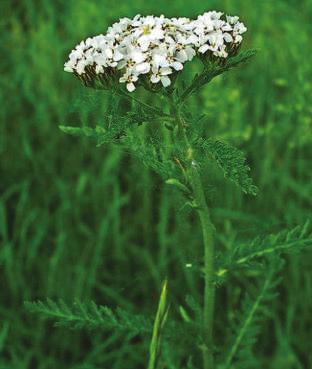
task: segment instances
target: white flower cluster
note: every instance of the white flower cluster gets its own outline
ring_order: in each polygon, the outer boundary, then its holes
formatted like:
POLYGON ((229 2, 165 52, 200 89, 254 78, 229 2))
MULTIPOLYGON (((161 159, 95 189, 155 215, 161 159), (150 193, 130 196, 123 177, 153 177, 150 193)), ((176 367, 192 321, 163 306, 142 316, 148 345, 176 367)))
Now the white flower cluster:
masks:
POLYGON ((140 80, 147 82, 152 86, 161 83, 162 87, 167 87, 171 84, 173 75, 177 72, 182 70, 185 63, 191 60, 197 54, 201 54, 208 58, 226 58, 236 52, 243 39, 242 35, 248 29, 240 22, 238 17, 225 16, 220 12, 211 11, 199 16, 195 21, 188 18, 171 18, 151 16, 143 16, 137 15, 133 19, 123 18, 109 28, 106 34, 93 37, 81 42, 69 55, 69 61, 65 63, 64 70, 68 72, 73 72, 87 84, 97 78, 104 84, 119 70, 119 82, 126 83, 127 90, 131 92, 135 90, 135 84, 140 80))

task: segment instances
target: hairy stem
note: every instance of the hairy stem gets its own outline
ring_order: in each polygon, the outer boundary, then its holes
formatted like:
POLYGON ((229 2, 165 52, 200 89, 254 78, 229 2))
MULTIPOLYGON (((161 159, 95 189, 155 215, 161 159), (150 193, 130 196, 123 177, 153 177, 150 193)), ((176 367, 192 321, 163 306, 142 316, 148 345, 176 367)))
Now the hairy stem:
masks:
POLYGON ((187 162, 188 162, 187 173, 188 179, 191 185, 194 199, 194 207, 195 207, 199 217, 202 230, 204 247, 204 295, 203 318, 203 336, 204 342, 202 346, 204 369, 213 369, 214 365, 213 360, 213 330, 214 308, 214 303, 215 291, 213 282, 214 266, 214 227, 211 221, 209 209, 207 205, 201 178, 193 156, 193 150, 186 135, 185 126, 179 110, 171 99, 171 109, 176 118, 180 134, 182 136, 185 146, 187 162))

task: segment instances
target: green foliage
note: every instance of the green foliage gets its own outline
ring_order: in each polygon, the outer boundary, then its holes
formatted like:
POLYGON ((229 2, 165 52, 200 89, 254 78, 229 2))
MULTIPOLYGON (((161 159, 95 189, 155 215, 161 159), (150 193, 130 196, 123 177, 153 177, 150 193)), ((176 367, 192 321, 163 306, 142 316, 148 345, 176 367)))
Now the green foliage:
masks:
POLYGON ((88 302, 84 303, 77 300, 71 307, 62 300, 55 302, 48 298, 45 302, 41 301, 33 302, 25 302, 25 306, 28 311, 42 315, 43 317, 52 319, 56 322, 53 324, 57 327, 67 327, 73 329, 104 329, 113 330, 130 333, 134 335, 145 333, 149 333, 151 330, 151 324, 149 320, 139 315, 134 315, 118 307, 114 313, 110 308, 103 306, 98 306, 93 302, 88 302))
POLYGON ((180 190, 181 192, 187 196, 191 195, 190 194, 190 189, 183 184, 178 180, 174 178, 169 178, 165 183, 171 186, 173 186, 180 190))
POLYGON ((247 296, 243 304, 242 310, 241 314, 235 314, 234 320, 232 325, 233 337, 229 348, 225 357, 224 362, 220 365, 220 369, 225 369, 236 368, 247 369, 257 367, 258 363, 256 354, 252 350, 257 340, 257 336, 261 330, 261 326, 268 315, 269 310, 268 306, 277 295, 273 291, 280 282, 280 278, 277 277, 277 273, 280 271, 282 264, 279 259, 274 259, 268 267, 268 269, 263 276, 263 281, 255 298, 247 296))
POLYGON ((195 145, 203 150, 211 159, 215 160, 219 168, 223 171, 225 178, 227 178, 233 182, 241 188, 243 192, 249 194, 256 195, 258 191, 257 187, 254 185, 252 179, 249 175, 250 169, 246 162, 246 158, 243 152, 236 148, 226 143, 219 140, 211 139, 212 138, 206 139, 200 138, 196 140, 195 145))
MULTIPOLYGON (((224 178, 214 178, 216 187, 212 217, 218 231, 217 248, 229 250, 273 229, 280 229, 304 222, 311 214, 311 159, 312 155, 311 118, 312 79, 310 58, 312 3, 308 0, 249 1, 187 2, 182 0, 149 2, 143 0, 116 2, 105 0, 31 1, 14 1, 14 12, 11 1, 1 1, 1 44, 5 50, 1 63, 0 187, 0 368, 5 369, 137 369, 146 367, 150 331, 143 339, 128 337, 126 331, 94 329, 90 334, 84 330, 53 329, 35 315, 28 314, 22 307, 23 301, 36 300, 49 296, 66 301, 110 301, 110 306, 119 306, 125 311, 139 311, 146 317, 152 316, 156 309, 159 287, 165 275, 170 281, 170 316, 165 326, 166 335, 177 331, 181 340, 163 339, 162 352, 171 352, 168 369, 185 369, 191 355, 190 368, 201 369, 195 332, 185 323, 181 331, 171 322, 182 320, 178 307, 182 304, 189 317, 197 321, 190 308, 183 303, 187 292, 200 305, 199 287, 202 283, 200 274, 183 265, 194 261, 201 265, 200 253, 201 234, 192 214, 184 209, 179 196, 158 179, 132 155, 125 157, 115 143, 98 150, 86 140, 67 138, 57 127, 58 122, 71 126, 108 128, 109 116, 115 121, 117 106, 110 112, 107 108, 111 100, 117 100, 123 117, 129 112, 131 103, 137 114, 131 121, 140 122, 140 113, 133 96, 142 99, 150 105, 163 108, 162 101, 140 89, 128 98, 82 88, 80 83, 62 70, 64 61, 75 42, 99 33, 120 16, 141 14, 194 15, 212 8, 240 15, 249 29, 244 47, 256 47, 262 49, 251 65, 226 74, 226 78, 216 78, 185 104, 191 116, 202 116, 203 134, 233 143, 241 143, 262 193, 258 197, 245 196, 229 186, 223 191, 224 178)), ((287 261, 281 286, 282 297, 270 305, 269 334, 259 334, 256 350, 260 363, 250 369, 312 369, 310 321, 312 308, 311 250, 300 254, 284 255, 287 261)), ((238 286, 250 286, 258 270, 235 273, 218 292, 215 336, 218 342, 224 339, 225 306, 234 314, 240 301, 238 286)), ((166 129, 159 128, 159 140, 165 145, 166 129)), ((193 66, 182 71, 192 80, 193 66)), ((141 136, 149 137, 148 129, 141 136)))
POLYGON ((312 230, 311 223, 308 219, 303 225, 281 231, 275 234, 261 237, 259 236, 244 245, 239 245, 235 247, 227 253, 224 253, 221 258, 217 272, 216 271, 217 276, 222 277, 232 270, 249 267, 263 261, 263 258, 269 257, 273 254, 277 255, 285 253, 294 253, 306 248, 312 246, 312 230))
POLYGON ((145 117, 149 120, 152 118, 160 117, 164 117, 169 116, 159 108, 156 106, 149 105, 149 104, 137 98, 132 94, 125 91, 121 88, 116 89, 116 93, 134 103, 132 107, 133 108, 131 112, 128 112, 134 119, 140 121, 140 122, 145 121, 145 117))
POLYGON ((131 104, 131 109, 126 113, 122 117, 118 108, 120 100, 116 99, 110 101, 107 108, 107 112, 103 126, 96 126, 95 128, 85 127, 59 126, 60 130, 65 133, 77 137, 83 137, 90 138, 95 141, 98 147, 107 144, 116 144, 135 157, 145 166, 166 179, 175 174, 175 166, 172 159, 175 148, 173 145, 171 147, 165 146, 157 135, 151 136, 147 139, 138 128, 144 123, 151 123, 156 119, 160 119, 165 123, 169 120, 168 116, 157 109, 137 100, 125 92, 120 95, 130 100, 131 104))
MULTIPOLYGON (((94 129, 90 127, 80 127, 62 126, 63 125, 59 126, 60 130, 65 133, 76 137, 86 137, 91 138, 96 140, 98 145, 104 141, 112 140, 116 137, 111 133, 107 133, 104 128, 98 126, 94 129)), ((121 132, 117 131, 116 134, 121 132)))
POLYGON ((92 128, 86 127, 76 127, 60 126, 61 131, 74 136, 92 138, 97 142, 97 146, 99 146, 110 143, 118 145, 135 157, 145 166, 166 179, 175 174, 175 166, 173 161, 168 154, 166 148, 162 146, 161 142, 156 138, 147 139, 140 136, 135 130, 129 129, 129 123, 117 124, 113 125, 107 130, 101 127, 92 128))
POLYGON ((162 331, 167 320, 169 310, 167 304, 167 281, 165 281, 163 285, 161 294, 155 319, 153 328, 153 332, 149 352, 150 356, 149 357, 148 369, 156 369, 158 365, 159 361, 160 348, 162 331))
POLYGON ((176 174, 175 171, 176 169, 174 163, 166 149, 157 138, 152 138, 148 139, 140 137, 136 132, 132 131, 128 131, 126 135, 121 142, 125 149, 135 156, 143 165, 157 173, 162 177, 166 179, 176 174))
POLYGON ((252 49, 242 52, 237 55, 230 58, 223 64, 213 63, 207 63, 201 73, 195 76, 191 84, 183 91, 179 97, 179 103, 183 103, 185 99, 186 99, 191 95, 195 93, 201 89, 205 85, 212 81, 216 77, 222 74, 247 61, 251 58, 256 54, 257 50, 252 49))

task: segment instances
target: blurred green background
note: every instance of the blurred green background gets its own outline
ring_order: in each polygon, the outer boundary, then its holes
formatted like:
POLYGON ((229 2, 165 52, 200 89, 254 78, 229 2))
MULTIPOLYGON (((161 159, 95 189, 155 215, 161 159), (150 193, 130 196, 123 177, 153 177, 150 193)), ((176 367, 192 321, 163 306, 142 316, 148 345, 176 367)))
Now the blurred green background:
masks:
MULTIPOLYGON (((111 1, 79 0, 2 0, 0 5, 1 21, 0 47, 1 51, 0 198, 0 369, 89 369, 94 368, 125 369, 144 368, 147 358, 147 342, 135 341, 116 333, 79 332, 58 328, 26 312, 23 305, 24 300, 61 298, 69 302, 76 298, 123 308, 149 315, 155 311, 161 282, 167 274, 170 282, 170 295, 173 315, 188 293, 200 300, 198 277, 185 267, 185 263, 197 261, 201 254, 201 235, 196 221, 183 206, 181 196, 165 186, 159 178, 130 156, 113 147, 96 148, 92 141, 65 136, 58 128, 58 124, 83 125, 102 124, 107 96, 84 89, 72 75, 63 72, 63 64, 70 50, 82 39, 105 31, 110 24, 122 16, 132 16, 137 13, 175 15, 192 17, 207 10, 216 9, 240 16, 249 28, 244 47, 260 48, 259 54, 248 65, 217 79, 189 104, 207 114, 207 129, 246 151, 253 178, 261 190, 257 198, 242 195, 238 189, 221 178, 217 188, 207 182, 207 190, 218 234, 218 246, 229 248, 240 240, 302 223, 311 215, 312 191, 311 163, 312 157, 312 68, 311 64, 312 0, 277 0, 273 1, 231 0, 208 1, 162 0, 111 1)), ((264 328, 255 353, 262 358, 263 368, 275 369, 312 368, 311 346, 312 306, 311 251, 300 255, 288 256, 279 297, 272 307, 272 317, 264 328)), ((221 287, 216 310, 222 317, 226 308, 226 287, 221 287)), ((232 283, 249 284, 242 277, 232 283)), ((217 332, 222 331, 222 318, 217 323, 217 332)))

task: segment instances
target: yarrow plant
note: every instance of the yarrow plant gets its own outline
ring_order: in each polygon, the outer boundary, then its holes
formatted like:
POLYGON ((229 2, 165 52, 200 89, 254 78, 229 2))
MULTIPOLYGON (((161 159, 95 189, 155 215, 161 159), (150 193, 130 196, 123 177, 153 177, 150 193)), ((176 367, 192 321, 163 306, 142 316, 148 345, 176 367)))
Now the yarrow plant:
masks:
MULTIPOLYGON (((257 195, 257 189, 251 178, 244 154, 238 149, 214 137, 205 138, 200 116, 193 115, 187 108, 186 100, 217 76, 248 60, 255 54, 254 50, 239 52, 243 37, 247 29, 237 16, 226 16, 221 12, 211 11, 198 16, 197 19, 148 16, 137 15, 133 19, 123 18, 108 28, 107 32, 81 42, 70 54, 64 70, 73 73, 88 87, 111 91, 105 124, 94 128, 60 126, 64 132, 78 136, 87 136, 95 139, 99 145, 109 143, 116 144, 130 151, 145 164, 164 178, 165 183, 179 190, 188 206, 198 214, 203 236, 203 264, 198 269, 204 281, 203 302, 198 302, 188 297, 188 306, 193 312, 193 318, 184 308, 180 308, 182 321, 168 322, 167 281, 163 285, 156 317, 153 323, 144 317, 132 315, 120 309, 115 312, 106 307, 76 302, 72 308, 62 302, 56 303, 52 301, 28 303, 28 309, 56 319, 58 324, 80 327, 114 329, 143 335, 151 334, 150 352, 147 369, 161 368, 192 369, 201 367, 205 369, 256 368, 258 364, 252 349, 259 330, 259 324, 265 317, 265 306, 274 296, 272 289, 277 285, 276 276, 281 266, 279 254, 312 245, 312 237, 309 223, 268 237, 260 238, 233 249, 225 251, 215 250, 215 228, 212 222, 202 180, 204 167, 213 163, 223 172, 224 176, 241 188, 245 194, 257 195), (233 333, 222 348, 217 350, 213 339, 215 292, 217 286, 225 281, 228 275, 238 270, 242 273, 249 268, 257 268, 260 284, 258 292, 252 300, 248 295, 243 305, 243 312, 227 323, 233 333), (143 137, 137 133, 137 126, 155 121, 166 133, 166 141, 160 137, 143 137), (181 79, 183 68, 196 57, 202 62, 202 70, 188 83, 181 79), (161 350, 163 341, 168 345, 185 345, 183 353, 192 348, 201 350, 201 356, 192 351, 187 358, 173 358, 175 350, 161 350), (134 92, 140 86, 161 96, 162 105, 151 104, 134 92), (131 101, 131 107, 123 114, 119 102, 124 99, 131 101), (264 274, 258 271, 265 267, 264 274)), ((186 265, 192 269, 192 262, 186 265)))

